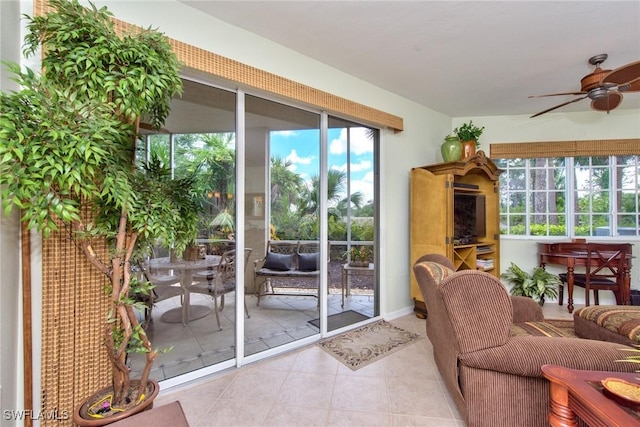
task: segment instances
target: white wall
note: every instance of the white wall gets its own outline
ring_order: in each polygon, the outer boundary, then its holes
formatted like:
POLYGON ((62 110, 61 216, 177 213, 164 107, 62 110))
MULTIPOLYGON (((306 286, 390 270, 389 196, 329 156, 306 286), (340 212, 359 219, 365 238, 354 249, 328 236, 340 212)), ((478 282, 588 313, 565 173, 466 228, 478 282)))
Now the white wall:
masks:
MULTIPOLYGON (((9 218, 0 213, 0 344, 0 417, 2 426, 7 426, 21 425, 15 419, 6 420, 4 416, 4 410, 18 410, 23 408, 22 356, 21 293, 20 247, 19 243, 20 229, 18 214, 14 212, 9 218)), ((19 61, 21 41, 20 30, 20 16, 26 9, 20 9, 21 3, 0 1, 0 59, 19 61)), ((10 76, 3 69, 0 73, 0 89, 4 91, 17 89, 16 84, 10 80, 10 76)))
MULTIPOLYGON (((573 140, 617 139, 640 138, 640 111, 616 109, 608 114, 601 112, 563 113, 549 113, 532 119, 527 116, 477 117, 453 118, 452 129, 472 119, 474 124, 486 127, 480 139, 482 149, 489 155, 489 144, 512 142, 527 142, 573 140)), ((540 238, 523 238, 503 237, 501 241, 501 271, 506 270, 512 262, 527 270, 532 269, 537 263, 537 252, 536 243, 545 240, 540 238)), ((631 288, 640 289, 640 266, 637 261, 632 263, 631 280, 631 288)), ((634 237, 623 241, 635 244, 633 252, 636 259, 640 253, 640 238, 634 237)), ((584 289, 576 288, 574 295, 574 303, 584 304, 584 289)), ((615 303, 612 292, 602 292, 600 304, 615 303)), ((549 266, 547 270, 558 273, 565 270, 558 266, 549 266)), ((563 239, 551 238, 547 241, 563 239)), ((638 96, 631 93, 629 96, 638 96)))

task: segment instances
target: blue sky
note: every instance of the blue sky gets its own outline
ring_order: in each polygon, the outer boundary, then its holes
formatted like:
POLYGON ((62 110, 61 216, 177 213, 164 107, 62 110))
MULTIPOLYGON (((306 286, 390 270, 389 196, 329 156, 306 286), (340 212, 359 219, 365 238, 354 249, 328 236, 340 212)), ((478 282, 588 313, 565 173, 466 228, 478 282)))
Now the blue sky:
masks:
MULTIPOLYGON (((303 179, 308 180, 319 173, 319 130, 303 130, 299 131, 271 132, 271 157, 278 157, 288 160, 292 163, 291 170, 301 175, 303 179)), ((351 150, 351 192, 362 192, 365 203, 373 198, 373 143, 366 135, 366 128, 351 128, 350 146, 351 150)), ((340 129, 329 129, 328 137, 329 145, 329 168, 347 171, 347 128, 340 129)))

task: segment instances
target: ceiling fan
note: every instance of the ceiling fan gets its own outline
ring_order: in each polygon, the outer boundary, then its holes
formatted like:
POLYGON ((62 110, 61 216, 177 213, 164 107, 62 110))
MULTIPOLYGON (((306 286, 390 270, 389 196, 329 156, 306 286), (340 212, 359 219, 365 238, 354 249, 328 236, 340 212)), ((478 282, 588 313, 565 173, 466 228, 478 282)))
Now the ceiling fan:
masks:
POLYGON ((640 92, 640 61, 630 63, 613 70, 603 70, 600 66, 607 58, 608 54, 600 54, 590 58, 588 62, 596 67, 593 72, 585 76, 581 80, 581 90, 576 92, 558 93, 533 96, 528 96, 530 98, 567 95, 583 95, 578 98, 568 101, 532 115, 531 118, 536 117, 564 106, 587 98, 591 99, 591 108, 598 111, 606 111, 607 113, 619 106, 623 98, 623 92, 640 92))

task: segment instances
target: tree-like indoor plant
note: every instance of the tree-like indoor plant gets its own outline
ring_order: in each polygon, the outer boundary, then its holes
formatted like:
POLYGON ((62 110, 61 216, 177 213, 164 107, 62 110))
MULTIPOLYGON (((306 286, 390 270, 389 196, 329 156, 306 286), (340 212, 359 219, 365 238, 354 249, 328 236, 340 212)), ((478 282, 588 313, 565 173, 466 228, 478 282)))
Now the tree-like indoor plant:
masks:
POLYGON ((558 288, 563 284, 558 276, 548 272, 539 266, 535 267, 532 273, 528 273, 513 263, 510 266, 500 277, 508 281, 512 286, 510 293, 515 296, 523 296, 530 297, 537 301, 540 305, 544 304, 545 298, 556 298, 558 294, 558 288))
POLYGON ((479 143, 479 139, 484 130, 484 126, 480 127, 474 124, 472 120, 467 123, 465 123, 454 129, 453 133, 458 137, 462 145, 462 159, 472 157, 480 146, 479 143))
POLYGON ((88 404, 93 409, 92 421, 148 404, 147 396, 157 393, 157 383, 148 378, 157 353, 136 317, 137 294, 149 292, 149 284, 135 279, 131 272, 132 262, 143 243, 160 240, 182 250, 193 239, 196 228, 183 214, 194 209, 194 199, 186 195, 185 183, 162 179, 136 164, 135 148, 141 119, 158 129, 168 115, 171 98, 181 92, 180 64, 165 36, 153 29, 139 29, 129 34, 117 34, 107 8, 83 7, 75 0, 49 0, 50 10, 43 15, 28 17, 24 56, 31 56, 43 50, 41 74, 8 61, 4 63, 21 87, 19 91, 0 94, 0 196, 6 213, 17 207, 21 212, 21 220, 46 238, 56 231, 68 230, 69 236, 91 264, 108 278, 107 296, 110 306, 102 338, 112 365, 111 397, 98 405, 88 404), (146 363, 139 380, 132 380, 126 362, 129 352, 146 352, 146 363), (106 243, 108 248, 106 259, 95 249, 106 243))

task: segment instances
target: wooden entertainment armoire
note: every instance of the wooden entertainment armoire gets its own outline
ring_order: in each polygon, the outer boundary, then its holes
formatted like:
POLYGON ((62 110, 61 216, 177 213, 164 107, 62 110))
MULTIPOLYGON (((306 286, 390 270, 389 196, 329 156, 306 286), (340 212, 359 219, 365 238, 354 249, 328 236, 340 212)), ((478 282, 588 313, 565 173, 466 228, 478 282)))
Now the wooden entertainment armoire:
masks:
POLYGON ((415 304, 414 311, 418 317, 424 318, 427 314, 425 305, 413 271, 413 265, 417 259, 426 254, 435 253, 446 255, 454 263, 456 270, 477 269, 500 277, 499 254, 500 233, 499 224, 499 176, 502 172, 482 151, 478 151, 475 156, 459 161, 416 167, 411 170, 410 244, 411 296, 415 304), (470 196, 480 196, 484 204, 484 235, 468 240, 455 238, 454 201, 463 199, 465 195, 470 196))

